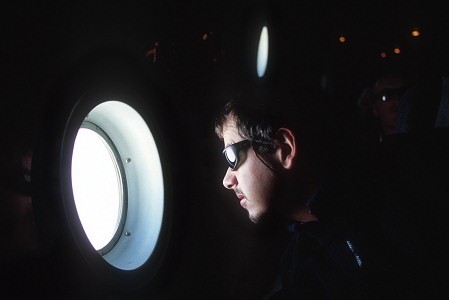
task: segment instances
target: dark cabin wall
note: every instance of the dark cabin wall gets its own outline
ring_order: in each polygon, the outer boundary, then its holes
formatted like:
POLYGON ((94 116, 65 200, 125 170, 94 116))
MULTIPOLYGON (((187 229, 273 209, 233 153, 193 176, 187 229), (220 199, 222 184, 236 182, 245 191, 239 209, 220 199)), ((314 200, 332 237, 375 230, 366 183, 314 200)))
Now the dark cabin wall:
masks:
MULTIPOLYGON (((10 3, 2 8, 1 82, 2 104, 0 111, 1 157, 1 232, 3 237, 1 246, 2 290, 13 295, 74 298, 94 295, 108 298, 201 299, 261 299, 275 278, 279 258, 286 240, 285 231, 262 233, 248 220, 231 193, 224 190, 221 183, 225 170, 220 154, 221 144, 214 136, 213 127, 214 114, 221 105, 220 98, 250 76, 245 68, 247 61, 247 25, 258 2, 228 2, 148 1, 144 3, 10 3), (30 168, 36 140, 52 112, 55 91, 65 85, 72 72, 91 62, 91 58, 117 50, 129 56, 143 70, 146 80, 160 92, 161 98, 171 110, 172 126, 180 131, 166 138, 179 144, 179 157, 186 148, 197 156, 188 158, 176 168, 178 200, 184 204, 175 259, 159 287, 153 290, 147 287, 134 291, 117 292, 103 284, 82 266, 82 260, 74 249, 52 250, 44 255, 35 246, 34 225, 33 196, 18 170, 30 168), (82 290, 74 281, 82 279, 82 290), (156 55, 150 53, 156 48, 156 55)), ((406 66, 415 77, 436 76, 447 71, 449 56, 447 5, 413 1, 403 5, 390 2, 389 7, 373 2, 360 4, 294 1, 273 1, 269 6, 281 29, 276 80, 292 85, 297 81, 320 87, 345 117, 342 131, 355 131, 355 103, 361 92, 381 69, 391 64, 406 66), (403 45, 403 56, 380 60, 378 52, 390 49, 396 43, 403 45), (421 40, 411 40, 405 35, 414 23, 423 28, 421 40), (348 43, 341 45, 336 39, 340 33, 348 35, 348 43)))

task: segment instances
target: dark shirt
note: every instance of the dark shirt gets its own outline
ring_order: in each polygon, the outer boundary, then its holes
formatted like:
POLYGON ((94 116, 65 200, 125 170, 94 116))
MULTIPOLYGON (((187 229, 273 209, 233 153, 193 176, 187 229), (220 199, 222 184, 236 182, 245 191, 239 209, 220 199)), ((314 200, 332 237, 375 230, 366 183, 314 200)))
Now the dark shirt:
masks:
POLYGON ((363 281, 363 262, 361 258, 358 254, 352 242, 325 228, 322 223, 315 221, 314 222, 302 223, 298 222, 291 225, 290 228, 293 232, 293 235, 282 260, 282 268, 284 291, 287 299, 367 299, 367 294, 365 285, 363 281))
POLYGON ((449 299, 448 275, 449 263, 446 240, 449 235, 449 187, 446 174, 449 170, 449 131, 426 136, 396 136, 387 140, 362 163, 358 160, 349 167, 336 168, 317 194, 309 203, 312 213, 318 217, 319 222, 295 223, 290 226, 292 236, 283 258, 281 266, 284 288, 277 298, 287 299, 449 299))

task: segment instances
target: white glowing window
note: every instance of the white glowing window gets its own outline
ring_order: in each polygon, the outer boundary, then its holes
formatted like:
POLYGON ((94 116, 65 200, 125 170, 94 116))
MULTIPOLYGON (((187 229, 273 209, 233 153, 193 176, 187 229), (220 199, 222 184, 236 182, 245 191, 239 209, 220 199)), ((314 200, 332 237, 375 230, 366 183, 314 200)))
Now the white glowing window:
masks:
POLYGON ((267 66, 268 62, 269 44, 268 34, 268 30, 266 26, 265 25, 262 29, 260 36, 258 48, 257 59, 257 73, 259 77, 263 77, 266 71, 267 66))
POLYGON ((94 248, 98 250, 105 248, 113 239, 119 229, 122 218, 124 199, 122 176, 119 165, 120 161, 117 152, 113 150, 113 145, 103 137, 106 134, 101 134, 101 129, 94 130, 87 128, 80 128, 76 137, 72 158, 72 186, 77 212, 86 234, 94 248))
POLYGON ((86 237, 104 260, 117 269, 125 271, 134 270, 146 264, 159 244, 164 217, 164 179, 159 152, 151 131, 143 117, 132 107, 125 102, 110 100, 99 104, 90 110, 77 130, 71 155, 71 185, 74 204, 78 218, 72 222, 81 241, 86 241, 86 237))

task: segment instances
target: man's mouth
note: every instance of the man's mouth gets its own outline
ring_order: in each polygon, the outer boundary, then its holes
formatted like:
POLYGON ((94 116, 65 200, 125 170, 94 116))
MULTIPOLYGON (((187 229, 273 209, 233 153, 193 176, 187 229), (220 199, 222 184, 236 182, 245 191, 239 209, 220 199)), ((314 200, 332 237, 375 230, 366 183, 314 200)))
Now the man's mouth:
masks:
POLYGON ((237 194, 237 196, 240 201, 240 205, 243 207, 245 207, 246 200, 245 196, 241 194, 237 194))

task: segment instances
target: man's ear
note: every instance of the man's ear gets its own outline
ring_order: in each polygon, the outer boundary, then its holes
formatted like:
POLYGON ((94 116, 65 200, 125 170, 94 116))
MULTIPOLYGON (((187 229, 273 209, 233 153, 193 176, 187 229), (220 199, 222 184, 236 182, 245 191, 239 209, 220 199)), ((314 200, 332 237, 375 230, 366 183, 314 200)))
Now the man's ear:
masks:
POLYGON ((286 128, 280 128, 276 131, 275 140, 276 151, 275 153, 276 157, 283 168, 289 170, 293 169, 298 154, 297 152, 298 148, 297 147, 296 138, 294 134, 290 129, 286 128))

